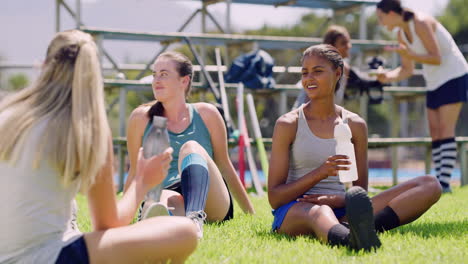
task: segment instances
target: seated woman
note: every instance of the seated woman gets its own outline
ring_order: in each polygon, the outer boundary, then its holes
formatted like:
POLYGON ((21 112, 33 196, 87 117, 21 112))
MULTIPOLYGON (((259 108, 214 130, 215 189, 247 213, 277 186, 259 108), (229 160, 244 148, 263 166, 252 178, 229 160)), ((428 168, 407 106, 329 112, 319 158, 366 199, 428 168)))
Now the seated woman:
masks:
POLYGON ((366 194, 368 183, 367 150, 367 127, 365 121, 356 114, 334 104, 334 90, 338 85, 343 72, 343 61, 337 49, 330 45, 323 44, 310 47, 302 54, 302 85, 308 96, 314 103, 308 103, 280 117, 275 124, 268 182, 268 198, 274 214, 273 231, 291 235, 312 234, 324 242, 334 245, 345 245, 357 250, 368 250, 381 246, 376 233, 394 228, 414 221, 430 208, 440 197, 441 189, 436 178, 431 176, 421 176, 393 187, 369 199, 366 194), (336 142, 333 135, 335 125, 343 121, 348 124, 352 134, 352 141, 354 145, 358 178, 347 193, 337 176, 338 171, 349 169, 349 157, 335 153, 336 142))
POLYGON ((151 219, 127 226, 132 220, 139 205, 147 191, 162 181, 167 173, 171 158, 171 149, 167 149, 164 153, 146 160, 139 153, 135 175, 128 185, 127 191, 120 200, 116 201, 112 176, 113 152, 111 135, 105 110, 103 88, 97 48, 90 35, 77 30, 59 32, 49 44, 43 69, 37 81, 32 85, 2 100, 0 104, 0 145, 0 176, 3 182, 0 186, 0 263, 147 263, 162 262, 181 263, 193 252, 197 245, 196 226, 184 217, 151 219), (72 202, 79 189, 87 196, 94 232, 82 234, 70 228, 72 202))
MULTIPOLYGON (((169 132, 170 144, 174 150, 169 172, 163 183, 163 190, 159 202, 165 206, 175 208, 169 212, 165 209, 161 213, 188 216, 199 224, 199 237, 202 237, 202 226, 206 218, 210 221, 221 221, 231 219, 233 215, 233 205, 229 190, 233 194, 243 211, 254 214, 254 209, 244 189, 228 156, 227 134, 223 119, 216 107, 207 103, 200 103, 188 104, 185 97, 190 93, 192 78, 192 65, 189 59, 181 53, 173 52, 164 52, 156 59, 153 68, 153 77, 152 87, 156 102, 140 106, 133 111, 128 121, 127 142, 130 161, 130 169, 126 189, 135 176, 138 149, 142 146, 143 138, 150 126, 153 116, 163 116, 167 118, 167 127, 169 132)), ((148 204, 142 205, 143 211, 155 208, 148 204)), ((154 215, 143 212, 143 215, 154 215)))

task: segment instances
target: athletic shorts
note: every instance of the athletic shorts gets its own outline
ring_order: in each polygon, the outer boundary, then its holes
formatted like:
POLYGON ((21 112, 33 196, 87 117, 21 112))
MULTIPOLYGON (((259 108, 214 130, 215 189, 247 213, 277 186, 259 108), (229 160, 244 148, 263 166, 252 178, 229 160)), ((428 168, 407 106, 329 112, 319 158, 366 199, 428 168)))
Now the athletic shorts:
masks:
POLYGON ((443 105, 461 102, 466 102, 468 95, 468 74, 450 80, 445 83, 435 90, 427 92, 426 97, 426 107, 432 109, 436 109, 443 105))
MULTIPOLYGON (((272 231, 274 231, 278 230, 281 226, 287 213, 292 206, 297 203, 299 202, 295 200, 292 201, 272 211, 274 218, 272 226, 272 231)), ((338 208, 332 209, 337 219, 339 219, 344 216, 345 216, 346 212, 345 208, 344 207, 342 208, 338 208)))
POLYGON ((81 237, 70 244, 63 248, 62 249, 55 263, 58 264, 89 264, 89 259, 88 252, 84 238, 84 236, 81 236, 81 237))

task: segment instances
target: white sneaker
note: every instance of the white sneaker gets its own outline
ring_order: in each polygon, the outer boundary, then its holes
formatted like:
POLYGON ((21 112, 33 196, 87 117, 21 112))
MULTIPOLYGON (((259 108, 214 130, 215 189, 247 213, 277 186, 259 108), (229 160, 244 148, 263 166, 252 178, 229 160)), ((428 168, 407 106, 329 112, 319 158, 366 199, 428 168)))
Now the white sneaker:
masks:
POLYGON ((168 207, 167 207, 163 204, 159 202, 151 202, 147 200, 146 202, 145 200, 145 204, 142 209, 141 215, 142 215, 141 219, 147 219, 152 217, 161 216, 169 216, 170 214, 168 207))
POLYGON ((205 212, 201 210, 199 211, 193 211, 188 213, 187 216, 189 218, 196 224, 197 228, 197 235, 198 239, 201 239, 203 236, 203 226, 205 222, 207 216, 205 212))

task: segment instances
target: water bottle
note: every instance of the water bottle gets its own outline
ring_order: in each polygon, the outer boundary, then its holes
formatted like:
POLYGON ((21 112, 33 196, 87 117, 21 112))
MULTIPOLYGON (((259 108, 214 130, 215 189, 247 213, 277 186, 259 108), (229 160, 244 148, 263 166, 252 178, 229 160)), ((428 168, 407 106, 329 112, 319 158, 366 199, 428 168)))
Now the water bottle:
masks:
POLYGON ((358 178, 354 148, 354 146, 351 141, 352 133, 348 125, 342 122, 341 122, 335 126, 334 131, 334 137, 336 141, 336 146, 335 150, 337 155, 344 155, 348 156, 351 163, 349 166, 349 170, 339 170, 338 172, 339 180, 342 182, 351 182, 357 180, 358 178))
MULTIPOLYGON (((155 155, 161 154, 165 150, 170 147, 168 131, 167 130, 167 118, 159 116, 154 116, 151 127, 149 132, 144 139, 143 144, 143 158, 147 159, 155 155)), ((163 187, 163 182, 153 188, 149 191, 146 197, 154 201, 155 202, 159 202, 161 194, 163 187)))

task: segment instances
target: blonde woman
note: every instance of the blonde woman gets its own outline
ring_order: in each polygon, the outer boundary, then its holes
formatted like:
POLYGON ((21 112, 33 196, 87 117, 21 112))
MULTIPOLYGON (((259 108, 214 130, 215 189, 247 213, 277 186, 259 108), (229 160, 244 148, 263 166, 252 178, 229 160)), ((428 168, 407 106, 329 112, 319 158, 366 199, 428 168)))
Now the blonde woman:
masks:
POLYGON ((176 263, 183 262, 196 247, 196 228, 191 221, 184 218, 154 218, 129 226, 145 193, 165 177, 171 158, 171 148, 161 155, 145 160, 139 154, 137 171, 124 196, 118 202, 114 194, 112 175, 113 156, 110 130, 105 112, 102 81, 96 46, 90 35, 77 30, 58 33, 49 45, 43 70, 37 81, 30 87, 6 98, 0 103, 0 176, 2 180, 0 187, 0 263, 147 263, 169 261, 176 263), (73 200, 79 189, 87 195, 94 231, 84 234, 68 229, 73 200))

